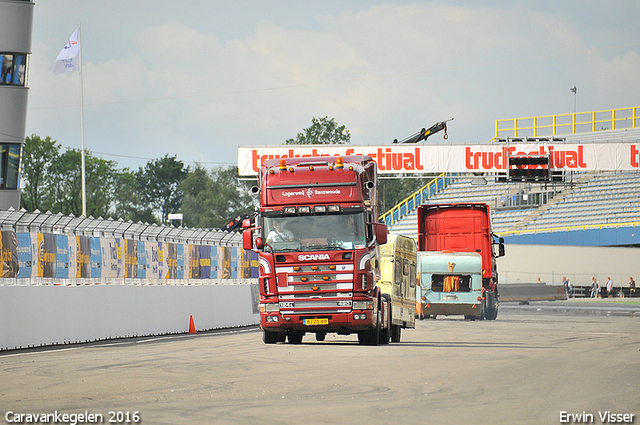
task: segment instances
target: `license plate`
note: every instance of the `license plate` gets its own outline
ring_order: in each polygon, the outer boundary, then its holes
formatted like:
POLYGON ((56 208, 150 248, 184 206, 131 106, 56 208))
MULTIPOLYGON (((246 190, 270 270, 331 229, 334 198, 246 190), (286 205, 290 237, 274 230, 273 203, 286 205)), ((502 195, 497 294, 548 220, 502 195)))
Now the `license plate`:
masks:
POLYGON ((328 325, 329 323, 329 319, 327 318, 316 318, 314 319, 304 319, 303 324, 304 322, 304 325, 312 326, 319 325, 328 325))

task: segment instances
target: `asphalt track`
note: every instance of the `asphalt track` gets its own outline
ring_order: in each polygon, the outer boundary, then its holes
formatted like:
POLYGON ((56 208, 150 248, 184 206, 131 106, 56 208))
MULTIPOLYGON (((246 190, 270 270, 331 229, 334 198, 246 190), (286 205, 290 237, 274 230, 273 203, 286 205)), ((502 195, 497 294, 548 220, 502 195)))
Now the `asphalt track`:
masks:
POLYGON ((401 343, 378 347, 358 346, 356 336, 327 336, 326 342, 316 342, 313 335, 306 335, 302 344, 263 345, 258 328, 115 341, 0 353, 0 422, 15 423, 18 414, 38 413, 102 414, 102 424, 121 417, 120 423, 133 423, 134 411, 142 424, 561 424, 561 414, 593 414, 593 423, 602 423, 598 412, 634 414, 633 423, 640 423, 640 304, 575 302, 540 302, 523 305, 502 303, 497 321, 465 321, 458 317, 419 321, 415 330, 403 331, 401 343))

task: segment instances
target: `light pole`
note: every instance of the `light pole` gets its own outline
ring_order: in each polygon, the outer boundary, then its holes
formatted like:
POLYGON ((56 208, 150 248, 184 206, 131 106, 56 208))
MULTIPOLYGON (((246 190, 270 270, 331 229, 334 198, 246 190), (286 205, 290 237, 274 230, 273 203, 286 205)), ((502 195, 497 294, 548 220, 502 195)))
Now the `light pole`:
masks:
POLYGON ((577 87, 575 86, 571 88, 570 87, 570 91, 574 94, 574 115, 576 112, 576 103, 577 91, 577 87))

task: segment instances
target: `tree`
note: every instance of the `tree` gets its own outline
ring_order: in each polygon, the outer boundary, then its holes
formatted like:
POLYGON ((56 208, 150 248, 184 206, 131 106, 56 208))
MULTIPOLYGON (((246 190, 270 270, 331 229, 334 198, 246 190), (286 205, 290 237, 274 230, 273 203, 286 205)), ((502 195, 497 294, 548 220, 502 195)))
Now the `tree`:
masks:
POLYGON ((39 210, 44 211, 50 209, 50 205, 46 204, 45 198, 50 189, 52 182, 50 178, 50 167, 55 164, 59 156, 60 146, 58 146, 56 141, 47 136, 44 140, 35 134, 26 138, 23 149, 22 170, 21 174, 24 183, 24 187, 21 197, 21 207, 29 211, 39 210))
POLYGON ((288 145, 301 144, 346 144, 350 143, 350 134, 344 125, 339 126, 332 117, 331 121, 326 117, 318 119, 314 117, 312 120, 312 125, 308 128, 304 129, 302 133, 298 133, 295 139, 289 139, 284 143, 288 145))
POLYGON ((150 208, 153 212, 161 217, 161 222, 166 222, 168 213, 174 213, 178 211, 182 205, 184 195, 181 188, 182 181, 187 177, 189 170, 184 168, 184 162, 177 160, 176 156, 170 157, 166 155, 162 158, 148 162, 144 168, 140 168, 136 176, 136 182, 141 196, 144 201, 143 208, 150 208))
POLYGON ((431 181, 435 176, 428 176, 416 178, 412 178, 403 174, 395 174, 384 178, 380 178, 379 183, 379 214, 385 213, 419 189, 431 181))
POLYGON ((217 167, 208 172, 198 164, 189 174, 182 183, 184 198, 182 209, 184 216, 184 224, 189 227, 212 228, 220 228, 239 215, 249 214, 253 212, 255 206, 253 198, 250 194, 252 183, 239 180, 238 167, 217 167))
MULTIPOLYGON (((61 154, 61 146, 48 136, 43 139, 34 134, 26 139, 23 150, 22 173, 25 184, 21 200, 21 206, 29 211, 50 211, 54 213, 73 214, 77 216, 82 215, 81 154, 79 150, 70 149, 61 154)), ((85 151, 85 163, 87 190, 87 214, 94 217, 109 216, 113 196, 115 189, 116 163, 93 156, 90 151, 85 151)))
POLYGON ((140 171, 136 172, 126 168, 117 173, 115 184, 114 203, 114 216, 122 219, 126 221, 141 222, 159 224, 160 222, 154 215, 150 206, 144 202, 142 194, 143 188, 139 186, 138 182, 143 180, 139 175, 140 171))
MULTIPOLYGON (((55 163, 49 167, 51 181, 56 183, 50 186, 47 196, 47 202, 52 213, 60 212, 66 215, 73 214, 80 217, 82 210, 81 151, 69 148, 64 154, 58 156, 55 163)), ((109 218, 112 201, 114 195, 117 172, 115 162, 98 158, 92 155, 90 151, 85 151, 86 192, 87 206, 87 216, 109 218)))

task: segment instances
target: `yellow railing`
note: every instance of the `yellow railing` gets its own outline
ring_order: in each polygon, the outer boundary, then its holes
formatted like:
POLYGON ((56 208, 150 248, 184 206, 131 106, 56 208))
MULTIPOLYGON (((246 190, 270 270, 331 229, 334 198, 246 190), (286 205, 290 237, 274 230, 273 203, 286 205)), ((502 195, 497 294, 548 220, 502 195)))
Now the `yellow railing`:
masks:
POLYGON ((432 196, 447 185, 450 178, 445 175, 445 173, 441 173, 421 188, 400 202, 387 212, 379 216, 379 219, 384 221, 388 226, 392 224, 415 209, 432 196))
POLYGON ((495 125, 495 138, 520 137, 540 137, 557 136, 587 132, 593 132, 603 130, 610 130, 630 128, 640 128, 640 107, 630 107, 617 109, 544 116, 496 120, 495 125))

